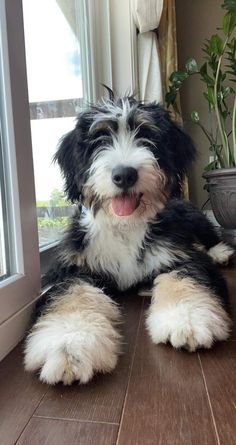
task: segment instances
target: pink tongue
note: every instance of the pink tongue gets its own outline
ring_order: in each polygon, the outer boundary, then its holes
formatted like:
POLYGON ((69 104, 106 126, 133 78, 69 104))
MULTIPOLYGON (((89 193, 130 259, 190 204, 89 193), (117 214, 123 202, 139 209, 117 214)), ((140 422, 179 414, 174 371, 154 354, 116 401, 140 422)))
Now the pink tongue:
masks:
POLYGON ((134 195, 123 195, 112 198, 112 207, 115 214, 119 216, 127 216, 132 214, 135 210, 137 206, 137 196, 133 194, 134 195))

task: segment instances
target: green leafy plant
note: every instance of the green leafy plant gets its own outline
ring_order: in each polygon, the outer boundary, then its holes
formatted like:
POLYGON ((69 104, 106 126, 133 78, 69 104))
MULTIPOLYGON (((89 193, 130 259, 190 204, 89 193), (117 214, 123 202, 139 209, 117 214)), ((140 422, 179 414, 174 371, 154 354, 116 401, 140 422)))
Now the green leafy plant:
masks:
POLYGON ((227 168, 236 166, 236 95, 233 86, 236 81, 236 37, 234 36, 236 28, 236 0, 224 0, 222 7, 226 12, 223 18, 222 26, 219 30, 221 35, 215 34, 205 41, 202 50, 204 54, 205 61, 199 69, 197 61, 193 58, 188 59, 185 66, 185 71, 177 71, 172 73, 170 77, 170 87, 165 98, 167 107, 172 106, 175 111, 179 113, 177 102, 177 96, 185 81, 192 76, 199 75, 205 86, 204 96, 207 102, 212 122, 211 128, 207 128, 202 122, 198 112, 194 110, 191 114, 192 121, 201 128, 209 143, 209 149, 213 156, 213 160, 205 168, 206 171, 219 168, 227 168))
POLYGON ((55 189, 51 192, 49 204, 52 207, 67 207, 71 205, 71 204, 65 197, 64 193, 61 191, 57 189, 55 189))
POLYGON ((57 189, 53 189, 50 196, 49 200, 42 201, 37 201, 36 204, 37 207, 49 207, 47 208, 54 207, 67 207, 71 205, 71 204, 66 198, 63 192, 57 189))
MULTIPOLYGON (((37 220, 39 229, 52 229, 50 228, 59 229, 64 229, 68 224, 69 220, 69 216, 38 216, 37 220)), ((67 207, 71 205, 70 202, 66 200, 64 193, 57 189, 55 189, 51 192, 50 199, 47 201, 37 201, 36 204, 37 207, 41 207, 48 208, 49 210, 54 207, 67 207)))
POLYGON ((64 228, 68 225, 69 219, 69 217, 38 217, 37 220, 39 229, 49 228, 53 228, 57 229, 64 228))

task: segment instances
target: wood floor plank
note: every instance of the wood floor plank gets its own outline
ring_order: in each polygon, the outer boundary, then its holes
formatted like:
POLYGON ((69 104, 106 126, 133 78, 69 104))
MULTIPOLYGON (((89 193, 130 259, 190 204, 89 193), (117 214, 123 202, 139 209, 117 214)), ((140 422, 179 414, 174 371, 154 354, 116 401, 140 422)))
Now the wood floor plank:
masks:
POLYGON ((47 386, 40 383, 36 377, 24 372, 23 367, 23 362, 21 346, 17 346, 1 363, 0 368, 0 441, 1 445, 10 445, 14 444, 36 408, 44 394, 47 390, 47 386))
POLYGON ((231 265, 231 267, 229 267, 222 269, 223 275, 225 276, 227 283, 229 291, 230 296, 230 300, 232 315, 233 323, 231 335, 231 340, 236 340, 236 265, 231 265))
POLYGON ((165 345, 156 346, 152 344, 142 324, 138 337, 136 352, 119 434, 118 445, 157 445, 215 445, 217 441, 213 423, 208 404, 206 392, 197 355, 182 351, 176 351, 171 346, 165 345))
POLYGON ((35 417, 31 419, 25 430, 16 445, 90 445, 94 444, 99 445, 115 445, 116 441, 118 426, 104 423, 90 423, 74 421, 68 421, 49 419, 44 419, 35 417))
MULTIPOLYGON (((232 445, 236 443, 236 387, 235 383, 236 367, 236 323, 233 328, 231 341, 227 343, 220 343, 210 351, 200 351, 202 370, 195 354, 174 350, 169 346, 154 346, 147 335, 142 322, 138 330, 142 300, 135 295, 120 298, 123 307, 125 321, 124 325, 125 337, 124 353, 115 372, 110 375, 99 375, 85 387, 75 384, 71 387, 56 386, 49 389, 46 385, 40 383, 37 377, 23 371, 21 347, 16 348, 0 365, 0 445, 13 445, 22 433, 17 445, 71 444, 88 445, 93 444, 112 445, 116 443, 117 428, 124 408, 119 436, 118 445, 216 445, 217 439, 210 411, 211 407, 221 445, 232 445), (132 371, 131 366, 135 344, 136 349, 132 371), (128 380, 130 385, 126 394, 128 380), (30 420, 34 411, 36 416, 30 420)), ((236 322, 236 266, 222 270, 229 285, 233 317, 236 322)))
POLYGON ((125 343, 123 347, 124 353, 120 358, 116 369, 111 375, 98 375, 90 382, 86 385, 79 385, 77 382, 70 387, 65 387, 61 384, 51 388, 37 409, 36 414, 41 416, 91 421, 119 422, 122 410, 130 369, 133 351, 140 317, 142 302, 142 298, 133 295, 124 297, 121 301, 124 313, 124 325, 122 330, 125 334, 125 343))
POLYGON ((236 441, 236 341, 228 341, 230 342, 220 343, 217 345, 211 351, 201 351, 200 356, 201 361, 212 409, 221 444, 224 445, 235 445, 236 441))

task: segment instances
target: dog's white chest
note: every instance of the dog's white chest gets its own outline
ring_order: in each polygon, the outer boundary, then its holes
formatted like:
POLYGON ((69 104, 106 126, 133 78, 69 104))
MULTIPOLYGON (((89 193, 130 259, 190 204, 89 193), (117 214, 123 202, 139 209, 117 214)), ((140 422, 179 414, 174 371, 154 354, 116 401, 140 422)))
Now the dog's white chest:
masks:
POLYGON ((115 280, 119 289, 124 290, 142 281, 146 278, 158 272, 163 265, 168 265, 173 259, 173 253, 168 246, 161 246, 156 243, 150 249, 146 250, 145 243, 145 237, 147 229, 147 225, 143 224, 133 227, 129 227, 128 230, 119 230, 119 226, 112 226, 103 222, 100 225, 97 221, 86 218, 85 222, 88 230, 88 245, 83 253, 84 258, 91 271, 100 273, 115 280))
POLYGON ((86 261, 92 271, 100 272, 108 274, 116 281, 119 288, 121 289, 125 289, 143 279, 144 273, 143 268, 138 260, 140 256, 140 251, 145 234, 145 228, 131 232, 120 233, 116 227, 110 227, 105 230, 99 231, 90 241, 88 248, 86 248, 86 261))

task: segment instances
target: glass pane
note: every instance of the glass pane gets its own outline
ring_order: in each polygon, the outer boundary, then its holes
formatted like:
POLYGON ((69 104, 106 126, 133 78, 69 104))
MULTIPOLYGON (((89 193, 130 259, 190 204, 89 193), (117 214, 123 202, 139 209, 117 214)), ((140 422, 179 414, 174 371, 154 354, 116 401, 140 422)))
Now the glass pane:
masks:
POLYGON ((9 275, 9 249, 7 233, 7 219, 6 204, 5 187, 4 180, 3 157, 1 139, 1 134, 0 137, 0 281, 5 278, 9 275))
POLYGON ((29 96, 30 102, 34 102, 67 99, 82 97, 81 59, 80 58, 80 46, 78 38, 78 29, 76 9, 76 0, 23 0, 25 37, 27 64, 29 96))
POLYGON ((4 277, 5 277, 7 273, 6 260, 5 242, 4 231, 3 215, 2 210, 2 205, 1 192, 0 194, 0 280, 4 277))
POLYGON ((74 118, 56 118, 54 119, 49 119, 31 120, 31 127, 33 151, 35 176, 36 194, 37 212, 39 239, 40 246, 44 246, 58 240, 68 221, 68 217, 71 213, 72 208, 66 200, 62 192, 63 186, 59 169, 56 165, 52 164, 52 159, 55 152, 58 140, 61 136, 71 130, 74 125, 74 118))
POLYGON ((36 193, 39 239, 40 247, 53 243, 59 238, 66 225, 72 210, 69 204, 65 199, 62 192, 63 184, 58 167, 52 161, 59 139, 74 127, 74 119, 80 108, 83 96, 80 49, 76 8, 77 0, 23 0, 24 22, 28 84, 31 120, 31 125, 36 193))

